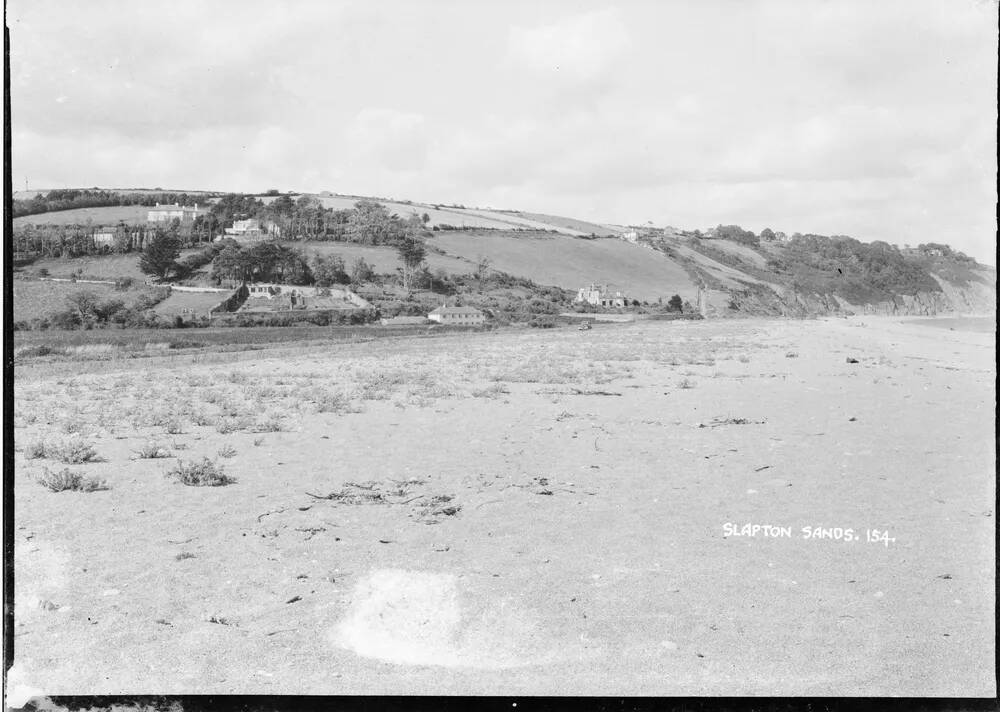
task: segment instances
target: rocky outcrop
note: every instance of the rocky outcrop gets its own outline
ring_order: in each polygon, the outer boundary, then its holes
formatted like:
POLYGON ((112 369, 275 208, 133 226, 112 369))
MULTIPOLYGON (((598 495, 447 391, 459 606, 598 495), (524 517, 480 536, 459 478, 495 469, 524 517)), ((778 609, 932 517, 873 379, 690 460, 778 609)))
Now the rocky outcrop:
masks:
POLYGON ((942 291, 924 291, 911 295, 896 294, 892 299, 855 305, 833 294, 806 294, 787 287, 762 288, 729 292, 729 302, 726 309, 717 309, 708 316, 731 316, 740 315, 800 317, 833 314, 866 314, 932 316, 946 314, 996 314, 996 294, 995 281, 971 281, 964 285, 953 284, 933 275, 942 291))
POLYGON ((979 274, 983 281, 971 281, 966 285, 955 285, 944 280, 931 272, 931 275, 938 283, 948 299, 954 311, 965 313, 986 314, 993 314, 996 310, 996 272, 991 270, 980 270, 979 274))

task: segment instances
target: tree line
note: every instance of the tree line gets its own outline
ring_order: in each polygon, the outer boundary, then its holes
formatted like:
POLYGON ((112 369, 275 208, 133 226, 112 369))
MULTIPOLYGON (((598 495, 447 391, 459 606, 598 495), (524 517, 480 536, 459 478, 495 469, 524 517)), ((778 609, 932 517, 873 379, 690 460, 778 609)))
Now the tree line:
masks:
POLYGON ((373 246, 407 244, 427 233, 428 215, 401 218, 377 202, 362 200, 349 209, 326 208, 320 200, 306 195, 296 199, 284 194, 267 204, 255 196, 243 194, 226 194, 210 205, 207 213, 197 216, 193 222, 176 219, 164 225, 130 225, 123 221, 112 227, 104 227, 114 232, 113 241, 99 244, 94 240, 95 226, 92 222, 72 225, 25 225, 14 230, 13 251, 24 260, 34 257, 73 257, 96 254, 123 254, 144 249, 148 240, 164 231, 172 231, 184 247, 212 241, 225 234, 225 229, 238 220, 257 219, 266 233, 272 225, 274 235, 285 241, 340 241, 373 246))
POLYGON ((342 241, 368 245, 393 245, 405 238, 408 234, 424 230, 430 219, 426 212, 421 216, 414 215, 404 218, 392 213, 380 203, 368 200, 357 201, 352 208, 342 209, 328 208, 317 198, 305 195, 295 199, 288 195, 281 195, 267 203, 256 197, 243 194, 227 194, 211 205, 209 213, 195 219, 194 229, 196 233, 208 231, 219 235, 235 220, 258 219, 264 227, 273 226, 284 240, 342 241))
POLYGON ((203 203, 218 194, 194 194, 171 192, 138 193, 89 189, 60 189, 41 193, 29 199, 16 199, 12 201, 12 216, 16 217, 82 208, 138 205, 153 206, 157 204, 169 204, 192 205, 199 202, 203 203))
MULTIPOLYGON (((374 272, 364 260, 358 260, 349 273, 341 258, 316 256, 309 260, 300 251, 275 241, 265 241, 247 246, 231 238, 211 242, 204 250, 183 260, 178 259, 185 243, 175 222, 168 229, 156 228, 142 249, 140 270, 159 279, 182 278, 211 262, 212 278, 219 282, 226 280, 233 282, 251 281, 328 286, 332 284, 370 279, 374 272)), ((404 288, 410 289, 414 276, 421 272, 427 252, 424 240, 427 234, 422 220, 405 220, 391 214, 379 204, 361 200, 349 216, 347 232, 358 244, 393 246, 403 264, 401 277, 404 288)), ((259 202, 248 196, 228 196, 213 208, 212 215, 227 216, 233 220, 240 219, 259 202)), ((293 216, 314 209, 314 205, 301 199, 293 205, 293 216)))

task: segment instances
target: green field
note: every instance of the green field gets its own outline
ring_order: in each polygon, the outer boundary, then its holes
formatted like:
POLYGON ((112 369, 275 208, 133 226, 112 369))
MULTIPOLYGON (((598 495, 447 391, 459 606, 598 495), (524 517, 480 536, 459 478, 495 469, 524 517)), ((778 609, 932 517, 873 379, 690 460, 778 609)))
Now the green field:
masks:
MULTIPOLYGON (((678 244, 670 246, 678 254, 691 260, 718 280, 728 288, 740 289, 745 288, 744 283, 766 284, 761 280, 757 279, 745 273, 702 254, 686 245, 678 244)), ((713 243, 722 241, 712 241, 713 243)))
POLYGON ((71 225, 75 224, 86 225, 89 221, 94 227, 115 225, 122 221, 131 224, 146 223, 150 206, 132 205, 134 206, 117 206, 86 208, 50 212, 14 218, 12 225, 16 228, 28 225, 71 225))
MULTIPOLYGON (((425 213, 429 216, 430 220, 427 227, 444 224, 458 227, 504 229, 509 228, 509 224, 501 219, 497 219, 469 214, 463 210, 446 208, 436 209, 433 205, 417 203, 410 204, 388 201, 376 200, 391 212, 405 218, 413 214, 421 216, 425 213)), ((326 207, 341 210, 352 209, 355 203, 361 200, 373 200, 373 199, 354 196, 317 196, 312 196, 316 198, 326 207)))
MULTIPOLYGON (((506 211, 469 208, 452 208, 445 206, 438 208, 426 203, 405 203, 375 199, 389 210, 405 218, 412 214, 420 215, 427 214, 430 219, 428 227, 445 224, 460 228, 481 228, 507 230, 516 229, 541 230, 554 230, 573 235, 611 235, 616 233, 604 226, 563 217, 514 211, 506 211)), ((318 196, 311 196, 320 200, 326 208, 351 209, 358 200, 374 200, 355 196, 318 196)))
MULTIPOLYGON (((525 214, 478 209, 457 209, 454 211, 464 217, 464 224, 472 225, 472 220, 483 219, 498 221, 504 229, 544 230, 549 231, 553 230, 576 236, 588 236, 592 230, 579 230, 566 227, 558 224, 536 220, 529 217, 525 214)), ((566 223, 567 219, 556 219, 566 223)))
MULTIPOLYGON (((129 254, 119 255, 100 255, 72 258, 45 258, 34 261, 30 266, 31 271, 46 269, 52 277, 68 277, 78 270, 86 277, 111 280, 122 278, 131 278, 138 281, 144 281, 150 278, 139 270, 139 252, 134 252, 129 254)), ((199 252, 200 248, 181 250, 181 258, 199 252)))
POLYGON ((703 243, 706 247, 713 248, 737 258, 742 261, 762 269, 766 268, 767 258, 759 252, 746 245, 740 244, 730 240, 718 239, 704 240, 703 243))
MULTIPOLYGON (((343 258, 349 270, 358 258, 362 258, 372 266, 379 273, 392 273, 403 265, 395 249, 391 247, 379 247, 340 242, 322 242, 286 242, 287 246, 302 250, 308 257, 315 253, 326 256, 337 255, 343 258)), ((443 269, 447 272, 459 274, 469 273, 474 270, 474 264, 456 257, 436 254, 428 251, 426 262, 431 270, 443 269)), ((433 240, 427 243, 433 245, 433 240)))
POLYGON ((57 330, 13 332, 15 368, 41 369, 50 376, 60 368, 73 375, 82 361, 115 361, 115 369, 134 368, 147 368, 138 359, 168 355, 194 350, 202 358, 212 358, 212 353, 231 364, 234 352, 255 351, 266 349, 292 349, 296 351, 313 344, 340 344, 365 342, 384 339, 395 340, 432 339, 466 331, 465 327, 450 327, 438 325, 405 328, 376 325, 357 326, 211 327, 207 328, 57 330))
POLYGON ((474 234, 458 232, 438 232, 427 243, 442 248, 449 254, 475 261, 481 256, 489 258, 493 268, 515 275, 529 278, 539 284, 559 286, 574 291, 593 282, 607 283, 636 299, 654 301, 660 297, 667 299, 674 294, 693 301, 697 295, 697 287, 681 266, 664 254, 613 238, 590 240, 561 235, 501 234, 474 234))
MULTIPOLYGON (((623 229, 615 230, 605 225, 564 217, 520 211, 508 211, 513 215, 547 225, 551 225, 556 229, 565 229, 579 232, 585 234, 594 234, 598 236, 617 236, 624 231, 623 229)), ((506 210, 500 214, 507 214, 506 210)))
POLYGON ((12 280, 13 298, 13 321, 27 320, 43 317, 69 308, 68 297, 83 292, 91 292, 97 295, 99 300, 120 299, 128 305, 132 302, 145 290, 141 288, 118 292, 113 285, 100 284, 24 280, 12 280))
POLYGON ((202 317, 207 316, 210 310, 228 297, 230 293, 188 292, 172 291, 170 296, 155 306, 153 311, 161 316, 172 317, 178 315, 202 317), (189 313, 192 309, 194 314, 189 313))

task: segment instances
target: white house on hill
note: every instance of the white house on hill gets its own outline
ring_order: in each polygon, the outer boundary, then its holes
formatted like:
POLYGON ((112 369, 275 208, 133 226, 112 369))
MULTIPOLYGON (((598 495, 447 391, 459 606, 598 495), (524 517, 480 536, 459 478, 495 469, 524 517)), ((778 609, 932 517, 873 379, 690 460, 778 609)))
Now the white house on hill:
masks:
POLYGON ((208 212, 197 204, 193 206, 180 206, 179 204, 167 205, 160 205, 158 202, 155 207, 150 209, 147 214, 147 222, 152 223, 169 222, 175 218, 179 219, 182 222, 193 221, 198 215, 208 212))
POLYGON ((461 306, 450 306, 443 305, 429 313, 427 318, 433 321, 446 325, 472 326, 484 324, 485 320, 485 315, 479 310, 473 307, 461 306))
POLYGON ((101 227, 96 229, 93 235, 95 246, 100 247, 104 246, 111 247, 114 245, 116 234, 116 228, 112 227, 101 227))
POLYGON ((280 228, 276 225, 270 222, 262 224, 260 220, 256 219, 247 219, 245 220, 234 220, 232 227, 226 228, 224 237, 233 239, 239 242, 250 242, 261 241, 265 239, 280 236, 280 228))

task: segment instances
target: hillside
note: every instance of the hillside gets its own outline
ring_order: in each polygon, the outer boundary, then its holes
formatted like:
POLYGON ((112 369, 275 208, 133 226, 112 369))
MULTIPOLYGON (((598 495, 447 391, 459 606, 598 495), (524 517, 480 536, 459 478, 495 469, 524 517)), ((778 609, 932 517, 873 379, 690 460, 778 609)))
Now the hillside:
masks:
MULTIPOLYGON (((639 301, 657 302, 676 294, 696 304, 700 286, 708 315, 772 314, 784 315, 853 312, 933 314, 952 311, 983 313, 995 311, 996 272, 943 245, 925 244, 921 249, 900 251, 884 243, 865 243, 849 238, 798 234, 793 240, 758 241, 756 236, 733 225, 703 240, 673 228, 641 237, 637 244, 618 239, 623 227, 540 213, 368 198, 363 196, 316 193, 291 195, 313 197, 329 210, 351 210, 360 200, 375 200, 400 217, 425 216, 428 230, 426 264, 431 271, 454 276, 472 273, 483 258, 495 271, 572 291, 591 283, 606 284, 639 301)), ((394 274, 402 265, 393 247, 348 243, 328 236, 326 241, 290 241, 285 243, 307 254, 340 255, 349 267, 360 257, 382 274, 394 274)), ((31 267, 60 277, 75 273, 107 279, 122 277, 141 278, 136 255, 98 257, 94 255, 72 259, 39 259, 31 267)), ((147 207, 132 205, 54 211, 16 218, 14 226, 35 225, 109 224, 144 221, 147 207)), ((205 270, 191 276, 195 283, 208 277, 205 270)), ((278 195, 260 197, 266 205, 277 199, 278 195)))
POLYGON ((904 254, 883 243, 864 243, 851 239, 807 235, 788 242, 767 242, 754 246, 727 240, 659 240, 655 248, 681 260, 704 281, 718 314, 746 313, 753 314, 798 315, 830 313, 936 314, 944 312, 995 313, 996 271, 961 255, 927 256, 920 254, 904 254), (727 300, 724 309, 717 306, 722 297, 727 300))
POLYGON ((500 211, 543 224, 574 231, 583 235, 592 234, 599 237, 616 237, 626 231, 624 227, 616 227, 563 217, 522 211, 500 211))
POLYGON ((617 239, 584 239, 552 234, 539 235, 511 233, 438 232, 427 242, 449 254, 475 262, 484 257, 489 259, 492 267, 510 274, 526 277, 540 284, 557 286, 574 291, 593 282, 605 284, 624 291, 631 298, 645 301, 668 300, 674 293, 693 302, 697 297, 697 285, 680 264, 661 253, 617 239))
MULTIPOLYGON (((617 235, 620 231, 607 226, 566 217, 522 212, 460 207, 429 203, 389 200, 362 196, 321 193, 297 193, 292 195, 296 199, 304 195, 318 199, 324 207, 339 210, 351 209, 357 201, 375 200, 402 217, 428 215, 428 228, 436 228, 554 231, 576 236, 596 235, 601 236, 617 235)), ((137 205, 87 208, 54 211, 15 218, 13 226, 36 225, 60 225, 85 224, 89 221, 96 226, 114 224, 121 221, 128 223, 140 223, 145 221, 148 208, 137 205)), ((18 191, 12 196, 18 200, 27 200, 47 191, 18 191)), ((150 194, 158 191, 143 189, 110 189, 135 194, 150 194)), ((210 196, 206 191, 183 191, 191 196, 210 196)), ((259 197, 266 204, 272 202, 278 195, 259 197)), ((206 197, 206 202, 212 202, 212 198, 206 197)))

